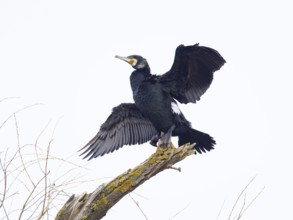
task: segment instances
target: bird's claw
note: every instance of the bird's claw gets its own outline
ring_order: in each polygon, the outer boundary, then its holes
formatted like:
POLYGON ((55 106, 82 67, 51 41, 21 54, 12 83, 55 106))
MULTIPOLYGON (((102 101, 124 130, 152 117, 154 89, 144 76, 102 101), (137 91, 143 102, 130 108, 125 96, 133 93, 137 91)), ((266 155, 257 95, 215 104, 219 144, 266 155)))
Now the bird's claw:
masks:
POLYGON ((171 138, 170 134, 166 133, 167 134, 163 134, 159 140, 158 140, 156 145, 158 146, 156 147, 167 148, 171 146, 171 138))

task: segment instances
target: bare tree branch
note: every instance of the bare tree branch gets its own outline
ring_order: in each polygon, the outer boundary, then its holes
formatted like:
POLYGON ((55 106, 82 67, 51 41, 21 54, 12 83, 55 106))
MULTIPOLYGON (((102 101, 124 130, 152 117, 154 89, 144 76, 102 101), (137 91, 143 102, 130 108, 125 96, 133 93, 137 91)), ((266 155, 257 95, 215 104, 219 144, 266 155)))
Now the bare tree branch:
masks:
POLYGON ((251 201, 246 207, 242 210, 241 211, 239 214, 238 219, 239 220, 247 210, 254 202, 260 195, 264 190, 265 188, 264 186, 259 192, 251 201))
MULTIPOLYGON (((50 155, 50 151, 53 138, 56 127, 59 121, 56 124, 51 135, 51 139, 47 142, 47 146, 38 141, 48 128, 49 122, 37 137, 37 140, 33 141, 36 144, 22 144, 18 123, 17 114, 24 110, 40 104, 33 105, 29 105, 16 111, 10 115, 3 121, 0 122, 0 130, 6 129, 3 127, 9 121, 14 120, 14 124, 16 136, 16 143, 9 144, 10 146, 0 152, 0 172, 4 174, 0 176, 0 220, 5 219, 46 219, 52 219, 49 212, 52 208, 56 212, 62 204, 67 200, 70 194, 66 189, 77 184, 77 180, 81 182, 75 174, 72 178, 72 171, 83 168, 67 160, 50 155), (51 160, 60 161, 59 167, 68 164, 70 169, 60 175, 51 174, 49 165, 51 160), (53 175, 54 180, 52 185, 50 182, 53 175), (54 185, 54 181, 58 181, 58 185, 54 185), (53 204, 56 200, 58 202, 53 204), (74 180, 75 182, 69 182, 74 180)), ((6 100, 10 98, 0 99, 0 103, 6 100)))
POLYGON ((240 199, 246 190, 249 186, 254 180, 256 178, 256 174, 243 189, 238 196, 230 212, 228 220, 230 220, 232 216, 234 210, 240 199))
POLYGON ((239 203, 240 200, 243 196, 243 202, 241 206, 240 210, 236 218, 238 220, 240 220, 243 215, 247 210, 259 196, 262 193, 265 188, 264 186, 255 197, 246 205, 246 193, 245 193, 247 189, 255 179, 257 175, 255 175, 243 189, 238 196, 230 212, 228 220, 230 220, 234 211, 236 207, 239 203))
POLYGON ((82 219, 93 220, 100 219, 105 216, 108 210, 127 194, 131 192, 146 181, 165 169, 171 168, 174 164, 195 153, 194 144, 187 144, 177 148, 173 147, 163 148, 158 147, 156 152, 145 161, 138 166, 125 172, 106 184, 101 184, 93 193, 85 193, 79 196, 72 195, 59 212, 56 217, 57 220, 73 220, 82 219))
POLYGON ((45 177, 44 175, 35 185, 34 183, 34 186, 31 191, 22 207, 22 210, 20 212, 18 220, 19 218, 19 220, 21 219, 23 214, 25 211, 27 207, 27 205, 34 193, 38 186, 43 180, 45 177))

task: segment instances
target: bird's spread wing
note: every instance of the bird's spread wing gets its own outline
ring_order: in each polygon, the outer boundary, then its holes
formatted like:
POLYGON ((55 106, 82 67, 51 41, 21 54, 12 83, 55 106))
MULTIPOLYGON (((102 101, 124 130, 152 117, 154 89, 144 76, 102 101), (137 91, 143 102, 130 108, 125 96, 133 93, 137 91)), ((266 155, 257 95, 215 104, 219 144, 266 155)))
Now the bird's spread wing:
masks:
POLYGON ((82 155, 85 154, 85 158, 89 157, 89 160, 113 151, 118 149, 125 145, 129 145, 140 144, 144 143, 150 140, 157 132, 156 130, 150 121, 144 117, 135 104, 129 103, 123 103, 118 106, 113 108, 111 115, 107 119, 101 126, 99 131, 95 137, 91 140, 82 148, 83 152, 82 155))
POLYGON ((196 44, 192 46, 184 46, 182 45, 178 46, 176 50, 174 62, 170 70, 166 73, 159 77, 159 82, 163 83, 165 89, 177 100, 182 103, 187 103, 192 102, 194 103, 200 99, 201 95, 203 95, 210 85, 213 79, 213 73, 218 70, 224 65, 225 61, 221 55, 215 50, 211 48, 200 46, 196 44))

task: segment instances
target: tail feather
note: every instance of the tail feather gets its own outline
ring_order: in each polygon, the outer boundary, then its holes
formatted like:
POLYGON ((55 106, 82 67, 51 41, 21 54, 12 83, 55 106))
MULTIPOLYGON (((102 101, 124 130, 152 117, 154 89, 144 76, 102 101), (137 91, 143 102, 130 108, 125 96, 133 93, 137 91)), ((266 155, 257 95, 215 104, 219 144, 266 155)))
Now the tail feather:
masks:
POLYGON ((183 134, 179 135, 179 140, 178 142, 179 146, 183 145, 187 143, 196 143, 195 147, 194 147, 198 153, 204 153, 213 149, 215 148, 213 147, 216 143, 214 139, 209 135, 205 133, 198 131, 194 129, 190 128, 191 129, 187 132, 183 134))

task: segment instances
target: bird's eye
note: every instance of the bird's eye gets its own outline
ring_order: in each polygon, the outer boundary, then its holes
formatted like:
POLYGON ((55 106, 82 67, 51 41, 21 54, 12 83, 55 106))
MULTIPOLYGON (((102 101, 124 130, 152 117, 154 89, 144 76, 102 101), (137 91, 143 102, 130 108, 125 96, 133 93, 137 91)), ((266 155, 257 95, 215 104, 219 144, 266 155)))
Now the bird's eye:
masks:
POLYGON ((132 66, 136 66, 137 62, 137 59, 133 58, 130 58, 129 62, 131 65, 132 66))

